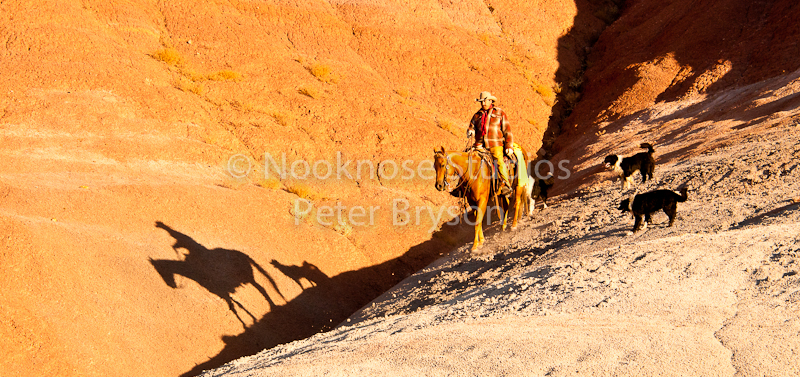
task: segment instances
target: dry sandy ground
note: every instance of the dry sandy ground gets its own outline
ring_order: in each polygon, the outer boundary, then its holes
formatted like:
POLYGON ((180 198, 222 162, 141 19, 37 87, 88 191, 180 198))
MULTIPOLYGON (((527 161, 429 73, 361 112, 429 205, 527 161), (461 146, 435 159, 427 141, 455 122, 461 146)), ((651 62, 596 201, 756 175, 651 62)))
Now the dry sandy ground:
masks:
MULTIPOLYGON (((56 376, 189 376, 259 351, 328 330, 379 295, 460 243, 459 234, 440 232, 430 237, 430 223, 402 228, 393 225, 390 211, 377 226, 312 221, 295 224, 292 205, 299 196, 316 197, 315 206, 390 206, 393 199, 407 198, 415 207, 440 206, 453 200, 424 180, 345 179, 341 180, 266 179, 257 168, 247 177, 232 179, 227 165, 232 156, 248 155, 254 166, 262 165, 265 152, 292 160, 335 161, 338 151, 350 160, 429 160, 434 147, 461 148, 466 120, 476 110, 475 95, 489 89, 509 113, 516 137, 534 152, 549 121, 548 144, 573 105, 577 106, 564 124, 569 133, 558 142, 576 140, 589 148, 562 148, 576 162, 574 179, 556 187, 564 194, 593 183, 598 157, 607 152, 633 153, 647 124, 662 165, 688 160, 728 139, 762 131, 771 112, 798 106, 797 96, 766 95, 744 88, 717 96, 716 109, 733 118, 724 122, 697 100, 662 104, 638 114, 656 103, 776 78, 775 90, 782 90, 785 73, 799 68, 800 5, 797 1, 685 0, 623 0, 490 0, 251 1, 41 0, 34 2, 0 1, 0 184, 0 375, 20 377, 56 376), (159 265, 183 273, 174 283, 159 265), (627 121, 598 126, 597 122, 631 116, 627 121), (298 283, 297 271, 317 279, 298 283), (230 311, 228 293, 242 305, 230 311)), ((501 238, 481 252, 488 255, 508 253, 501 238)), ((438 292, 457 296, 470 286, 438 292)), ((524 228, 514 235, 539 239, 524 228)))
POLYGON ((331 331, 235 361, 202 376, 331 376, 384 375, 389 376, 560 375, 785 376, 800 374, 800 206, 793 198, 800 195, 800 135, 796 102, 798 71, 780 79, 697 99, 664 104, 641 112, 621 125, 610 125, 609 139, 634 151, 638 141, 674 134, 657 142, 656 179, 638 187, 638 191, 689 186, 689 201, 679 204, 676 225, 667 228, 664 212, 657 213, 650 228, 630 236, 633 220, 616 209, 620 200, 632 192, 621 193, 619 182, 594 170, 603 151, 588 149, 587 160, 574 166, 589 184, 569 195, 561 195, 512 233, 494 233, 478 253, 470 253, 468 244, 407 279, 331 331), (750 98, 732 112, 725 98, 750 98), (772 109, 761 116, 747 116, 757 109, 772 109), (676 133, 686 124, 695 125, 685 134, 676 133))

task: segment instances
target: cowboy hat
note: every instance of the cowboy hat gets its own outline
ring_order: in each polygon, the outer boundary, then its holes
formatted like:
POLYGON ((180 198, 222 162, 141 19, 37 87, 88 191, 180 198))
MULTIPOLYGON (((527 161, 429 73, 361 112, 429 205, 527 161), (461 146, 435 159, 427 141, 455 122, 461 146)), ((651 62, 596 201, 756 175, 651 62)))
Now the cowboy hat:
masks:
POLYGON ((490 92, 487 91, 481 92, 478 99, 475 101, 482 102, 486 99, 492 100, 492 101, 496 102, 497 100, 497 98, 492 95, 491 94, 490 92))

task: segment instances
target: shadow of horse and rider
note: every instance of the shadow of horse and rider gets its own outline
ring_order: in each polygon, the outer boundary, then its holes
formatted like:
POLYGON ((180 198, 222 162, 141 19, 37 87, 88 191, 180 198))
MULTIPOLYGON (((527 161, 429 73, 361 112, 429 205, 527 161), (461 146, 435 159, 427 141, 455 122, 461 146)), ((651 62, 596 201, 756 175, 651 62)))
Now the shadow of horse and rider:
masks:
MULTIPOLYGON (((254 323, 258 321, 255 315, 233 296, 236 290, 249 284, 259 291, 268 304, 270 311, 277 306, 266 289, 256 280, 254 270, 263 275, 270 287, 283 301, 287 301, 268 272, 249 256, 240 251, 221 248, 208 249, 187 235, 172 228, 162 222, 156 222, 156 227, 166 231, 176 240, 172 246, 176 253, 178 259, 148 259, 167 285, 172 288, 178 288, 175 276, 177 275, 194 281, 211 293, 225 301, 229 309, 244 327, 248 327, 239 312, 243 311, 254 323)), ((285 265, 273 259, 270 264, 296 282, 301 288, 306 289, 300 281, 305 280, 312 286, 323 284, 329 278, 313 264, 305 262, 301 266, 285 265)))
POLYGON ((305 262, 300 265, 285 265, 273 259, 269 265, 295 282, 302 290, 298 295, 287 300, 278 289, 276 281, 268 274, 274 270, 261 265, 240 251, 222 248, 209 248, 197 242, 189 236, 161 222, 157 222, 156 227, 165 230, 174 239, 173 248, 178 256, 174 259, 150 259, 151 264, 166 284, 174 289, 180 286, 176 276, 192 280, 227 303, 229 310, 243 324, 243 332, 236 335, 222 335, 221 340, 226 344, 220 352, 185 372, 182 376, 194 376, 205 370, 215 368, 238 358, 331 329, 403 279, 437 259, 449 245, 446 237, 435 236, 439 233, 456 233, 458 242, 467 242, 468 230, 455 225, 436 232, 432 239, 411 248, 401 256, 376 265, 328 276, 313 264, 305 262), (235 290, 251 284, 259 292, 270 307, 264 314, 256 314, 253 306, 260 303, 249 303, 249 308, 235 298, 235 290), (249 326, 244 323, 248 317, 261 316, 249 326))

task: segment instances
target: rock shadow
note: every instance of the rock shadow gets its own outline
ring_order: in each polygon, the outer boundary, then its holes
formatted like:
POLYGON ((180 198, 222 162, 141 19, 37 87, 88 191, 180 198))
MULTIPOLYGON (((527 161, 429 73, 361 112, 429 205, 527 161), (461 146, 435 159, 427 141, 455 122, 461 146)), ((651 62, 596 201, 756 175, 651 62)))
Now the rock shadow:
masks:
POLYGON ((752 217, 741 222, 732 227, 732 229, 740 229, 751 226, 755 225, 759 225, 766 221, 772 217, 776 217, 784 215, 786 212, 795 210, 800 209, 800 203, 791 203, 771 210, 756 216, 752 217))

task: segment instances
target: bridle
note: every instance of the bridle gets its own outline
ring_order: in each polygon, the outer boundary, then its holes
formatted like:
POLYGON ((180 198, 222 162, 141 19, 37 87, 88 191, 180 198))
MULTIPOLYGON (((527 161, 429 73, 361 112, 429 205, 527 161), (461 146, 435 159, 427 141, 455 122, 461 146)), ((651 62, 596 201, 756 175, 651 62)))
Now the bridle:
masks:
MULTIPOLYGON (((451 190, 450 189, 450 179, 447 178, 450 177, 450 169, 458 170, 451 166, 452 162, 450 159, 450 155, 440 151, 435 154, 441 155, 445 158, 446 162, 444 165, 444 189, 450 191, 452 191, 459 188, 467 182, 462 175, 456 173, 455 175, 459 177, 459 183, 451 190)), ((471 164, 468 164, 468 170, 471 170, 471 164)))

